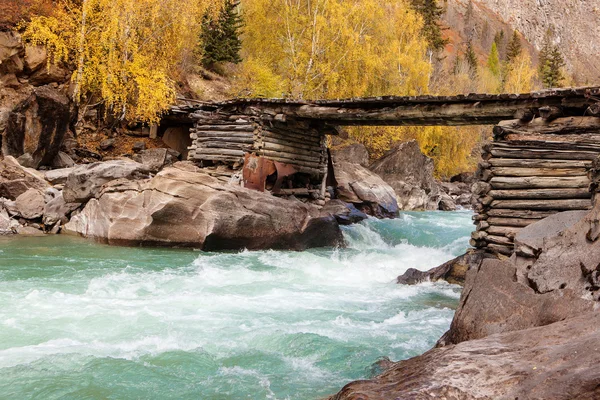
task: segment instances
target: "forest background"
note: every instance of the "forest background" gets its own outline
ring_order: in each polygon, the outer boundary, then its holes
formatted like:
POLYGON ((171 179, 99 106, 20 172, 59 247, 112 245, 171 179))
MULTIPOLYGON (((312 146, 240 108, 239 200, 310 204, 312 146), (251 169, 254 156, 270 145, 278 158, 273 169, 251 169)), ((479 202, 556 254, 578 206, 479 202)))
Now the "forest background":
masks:
MULTIPOLYGON (((214 79, 215 74, 227 81, 226 95, 232 97, 282 97, 296 99, 319 99, 382 96, 447 95, 476 92, 495 93, 518 93, 573 84, 560 48, 549 29, 539 52, 529 45, 518 31, 498 30, 486 54, 476 51, 471 33, 466 30, 460 42, 440 23, 444 10, 437 0, 34 0, 6 0, 0 6, 0 29, 19 30, 24 41, 46 48, 50 56, 48 62, 68 67, 72 72, 70 92, 75 102, 97 97, 110 117, 125 121, 155 122, 182 94, 209 101, 211 96, 190 84, 193 76, 214 79)), ((474 169, 481 145, 492 131, 487 127, 361 127, 348 129, 346 141, 364 143, 373 159, 380 157, 396 142, 417 139, 423 153, 434 159, 438 177, 443 178, 474 169)), ((470 0, 464 18, 466 27, 473 11, 470 0)))

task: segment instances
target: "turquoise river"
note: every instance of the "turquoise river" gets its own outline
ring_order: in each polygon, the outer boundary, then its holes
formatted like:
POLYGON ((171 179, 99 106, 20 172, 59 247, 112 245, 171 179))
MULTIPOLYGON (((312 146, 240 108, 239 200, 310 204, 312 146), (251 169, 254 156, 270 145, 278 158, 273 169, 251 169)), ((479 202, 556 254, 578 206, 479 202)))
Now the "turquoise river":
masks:
POLYGON ((443 283, 404 286, 395 284, 395 278, 411 266, 422 270, 432 268, 466 251, 472 225, 470 212, 430 213, 405 213, 395 220, 371 220, 343 229, 348 245, 345 249, 318 249, 302 252, 271 251, 223 253, 203 253, 198 251, 110 247, 63 235, 43 238, 0 238, 0 399, 320 399, 334 393, 351 380, 371 377, 377 372, 376 361, 386 357, 399 361, 429 350, 449 326, 460 295, 460 288, 443 283))

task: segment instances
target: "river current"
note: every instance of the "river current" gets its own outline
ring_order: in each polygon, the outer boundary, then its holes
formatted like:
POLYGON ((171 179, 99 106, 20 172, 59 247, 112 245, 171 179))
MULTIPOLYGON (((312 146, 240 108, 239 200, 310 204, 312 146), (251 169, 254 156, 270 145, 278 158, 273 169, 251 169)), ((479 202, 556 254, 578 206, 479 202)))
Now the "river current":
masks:
POLYGON ((472 227, 471 214, 467 212, 404 213, 397 220, 370 220, 344 229, 347 249, 318 249, 302 252, 271 251, 223 253, 205 253, 194 251, 111 247, 64 235, 42 238, 0 238, 0 399, 318 399, 334 393, 351 380, 369 378, 379 371, 373 363, 385 357, 398 361, 426 352, 448 328, 460 295, 460 288, 444 283, 427 283, 415 286, 396 285, 395 278, 410 267, 426 270, 465 252, 472 227))

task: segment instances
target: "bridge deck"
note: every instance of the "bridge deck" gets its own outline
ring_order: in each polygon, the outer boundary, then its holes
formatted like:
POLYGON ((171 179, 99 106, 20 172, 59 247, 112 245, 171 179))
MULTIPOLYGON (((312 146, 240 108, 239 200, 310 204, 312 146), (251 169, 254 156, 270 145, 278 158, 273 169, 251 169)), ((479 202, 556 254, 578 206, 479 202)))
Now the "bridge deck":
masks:
POLYGON ((366 98, 327 100, 255 99, 236 99, 215 103, 206 103, 187 106, 179 106, 176 111, 189 112, 195 109, 205 109, 237 110, 243 114, 279 114, 297 119, 314 120, 331 125, 350 126, 354 125, 373 126, 425 126, 448 125, 492 125, 504 120, 513 119, 518 111, 529 110, 538 115, 541 107, 560 107, 563 116, 581 116, 589 106, 600 101, 600 87, 556 89, 524 94, 475 94, 451 96, 416 96, 404 97, 390 96, 366 98))

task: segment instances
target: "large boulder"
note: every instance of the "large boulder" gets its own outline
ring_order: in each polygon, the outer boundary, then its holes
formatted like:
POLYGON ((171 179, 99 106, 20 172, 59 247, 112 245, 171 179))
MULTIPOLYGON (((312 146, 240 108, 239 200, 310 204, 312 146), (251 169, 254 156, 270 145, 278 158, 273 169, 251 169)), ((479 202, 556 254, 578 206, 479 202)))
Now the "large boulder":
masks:
POLYGON ((23 71, 24 65, 21 57, 24 51, 21 40, 20 35, 11 31, 0 31, 0 75, 3 75, 19 73, 23 71))
POLYGON ((396 194, 399 207, 404 210, 440 210, 440 201, 444 199, 444 208, 452 208, 452 199, 441 190, 433 175, 434 167, 433 160, 422 154, 416 140, 397 144, 380 159, 373 164, 370 169, 378 175, 392 187, 396 194))
POLYGON ((44 193, 36 189, 31 188, 24 193, 17 197, 16 202, 16 206, 20 216, 26 219, 35 219, 39 218, 43 215, 44 211, 45 203, 45 198, 44 193))
POLYGON ((100 191, 103 185, 111 181, 119 179, 129 179, 131 180, 144 179, 149 176, 147 167, 142 164, 129 160, 113 160, 105 162, 98 162, 79 166, 72 169, 69 173, 66 180, 63 195, 66 202, 71 203, 83 203, 96 196, 100 191))
POLYGON ((335 147, 331 149, 331 155, 334 163, 348 162, 351 163, 358 164, 364 167, 368 167, 370 160, 368 151, 365 146, 359 143, 353 143, 351 144, 347 144, 335 147))
POLYGON ((556 288, 555 292, 539 293, 533 288, 517 281, 517 268, 512 263, 505 261, 489 259, 483 261, 479 267, 473 269, 468 272, 460 303, 449 330, 440 341, 440 345, 454 344, 470 340, 479 339, 497 333, 510 332, 550 324, 594 309, 594 302, 581 298, 581 293, 566 288, 562 289, 556 288))
POLYGON ((89 201, 82 212, 73 217, 65 227, 67 231, 93 238, 112 244, 192 247, 203 250, 260 249, 290 249, 299 250, 314 247, 342 245, 343 241, 338 224, 333 216, 321 216, 318 208, 301 202, 281 199, 268 194, 228 185, 221 184, 217 179, 186 163, 179 163, 172 167, 166 168, 153 178, 145 181, 118 180, 106 184, 96 198, 89 201))
POLYGON ((43 192, 50 186, 44 179, 42 174, 32 169, 21 166, 14 157, 9 156, 0 161, 0 196, 11 200, 15 200, 19 196, 32 188, 43 192))
POLYGON ((32 167, 36 168, 42 165, 50 165, 58 154, 71 121, 71 112, 70 101, 65 95, 50 87, 46 86, 34 89, 31 95, 12 109, 9 114, 2 142, 2 154, 18 157, 27 154, 34 160, 32 167))
POLYGON ((43 221, 46 226, 52 226, 56 224, 63 224, 67 223, 72 212, 78 209, 82 205, 79 203, 67 203, 64 199, 62 191, 61 191, 54 194, 48 199, 44 207, 43 214, 43 221))
POLYGON ((338 199, 348 203, 352 203, 360 210, 370 215, 380 218, 393 218, 397 216, 399 209, 393 189, 376 174, 363 167, 358 164, 346 162, 340 162, 334 165, 335 173, 335 177, 338 184, 336 190, 338 199))
POLYGON ((347 385, 330 400, 448 399, 452 400, 539 399, 568 400, 574 399, 589 400, 600 398, 600 368, 600 353, 597 348, 600 341, 600 313, 592 312, 580 316, 541 327, 489 336, 484 339, 471 341, 452 346, 434 349, 418 357, 396 363, 374 379, 354 382, 347 385))

